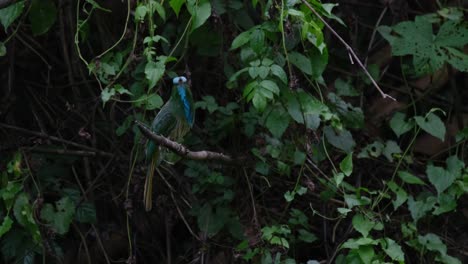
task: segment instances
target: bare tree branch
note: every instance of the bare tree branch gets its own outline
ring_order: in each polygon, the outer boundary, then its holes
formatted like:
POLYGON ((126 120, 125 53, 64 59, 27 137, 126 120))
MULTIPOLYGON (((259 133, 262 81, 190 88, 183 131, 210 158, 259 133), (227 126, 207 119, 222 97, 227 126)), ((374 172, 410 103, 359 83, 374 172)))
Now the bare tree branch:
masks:
POLYGON ((325 20, 306 0, 301 0, 314 14, 314 15, 318 17, 331 32, 346 48, 347 49, 351 59, 351 63, 353 64, 352 58, 356 59, 355 60, 362 69, 366 75, 368 77, 379 92, 383 98, 388 98, 394 101, 396 101, 396 99, 389 95, 383 92, 383 91, 379 86, 377 83, 370 74, 359 58, 355 53, 352 48, 325 20))
POLYGON ((229 156, 222 153, 207 151, 192 151, 181 144, 170 140, 168 138, 158 135, 154 133, 144 124, 139 121, 135 121, 135 122, 142 133, 145 137, 154 141, 158 144, 167 148, 171 150, 177 154, 183 157, 194 160, 215 160, 220 161, 224 163, 231 164, 240 164, 246 160, 246 158, 233 158, 229 156))

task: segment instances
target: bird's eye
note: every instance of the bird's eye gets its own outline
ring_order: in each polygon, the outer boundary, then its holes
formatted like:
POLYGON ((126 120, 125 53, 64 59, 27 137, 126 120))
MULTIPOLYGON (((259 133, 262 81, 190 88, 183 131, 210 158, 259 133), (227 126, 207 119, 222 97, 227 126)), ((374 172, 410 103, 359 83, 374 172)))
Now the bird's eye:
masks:
POLYGON ((182 76, 180 76, 182 82, 184 83, 188 82, 187 81, 186 77, 182 76))
POLYGON ((180 79, 180 77, 177 77, 173 78, 173 84, 178 84, 180 79))

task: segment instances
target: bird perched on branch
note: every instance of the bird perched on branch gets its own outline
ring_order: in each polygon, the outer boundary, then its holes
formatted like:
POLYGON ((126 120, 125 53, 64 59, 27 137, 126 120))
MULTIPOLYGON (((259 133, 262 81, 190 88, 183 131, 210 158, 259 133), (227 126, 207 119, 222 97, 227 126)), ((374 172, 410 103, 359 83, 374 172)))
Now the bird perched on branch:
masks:
MULTIPOLYGON (((151 128, 154 133, 168 138, 174 141, 181 141, 185 135, 189 132, 193 125, 195 112, 192 94, 187 83, 187 78, 183 76, 173 78, 173 87, 171 95, 169 99, 160 110, 153 121, 151 128)), ((154 173, 156 168, 161 162, 163 159, 163 152, 160 146, 150 140, 147 145, 146 150, 146 158, 148 166, 144 189, 144 203, 146 211, 150 211, 152 208, 152 189, 154 173)))

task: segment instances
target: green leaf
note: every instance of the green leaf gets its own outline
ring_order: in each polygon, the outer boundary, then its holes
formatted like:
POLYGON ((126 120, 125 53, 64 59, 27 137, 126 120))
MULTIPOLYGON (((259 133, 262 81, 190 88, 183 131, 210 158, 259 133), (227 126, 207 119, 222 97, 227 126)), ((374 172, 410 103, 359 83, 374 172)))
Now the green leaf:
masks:
POLYGON ((378 241, 368 237, 363 237, 356 239, 352 238, 347 240, 347 241, 342 244, 341 248, 356 249, 366 245, 377 245, 378 243, 378 241))
POLYGON ((194 0, 188 0, 187 3, 187 8, 193 19, 192 21, 192 25, 191 32, 203 25, 206 21, 211 15, 211 5, 209 0, 202 0, 198 1, 194 0))
POLYGON ((368 237, 370 230, 372 230, 376 223, 370 220, 366 217, 361 214, 357 214, 353 217, 352 222, 352 224, 355 230, 359 232, 364 237, 368 237))
POLYGON ((313 48, 312 48, 308 54, 310 59, 309 58, 311 65, 311 75, 316 79, 320 78, 325 69, 328 64, 328 51, 325 47, 320 53, 319 49, 313 48))
POLYGON ((424 181, 423 181, 419 178, 406 171, 400 171, 399 170, 398 175, 405 183, 412 184, 421 185, 425 185, 424 181))
POLYGON ((161 97, 157 94, 151 94, 147 96, 145 104, 145 108, 148 110, 152 110, 161 108, 162 104, 163 106, 163 101, 161 97))
POLYGON ((468 28, 465 23, 459 23, 455 21, 447 21, 441 26, 437 35, 433 35, 433 29, 432 22, 426 16, 417 16, 414 21, 408 21, 402 22, 393 27, 382 26, 377 29, 381 34, 391 45, 393 55, 398 56, 413 55, 413 62, 416 73, 421 74, 428 72, 433 72, 441 68, 445 62, 448 62, 457 68, 464 71, 468 71, 468 61, 459 58, 463 53, 460 48, 468 43, 468 28))
POLYGON ((348 130, 336 131, 330 126, 326 126, 324 129, 324 133, 326 138, 329 143, 337 148, 342 150, 348 153, 352 152, 353 149, 356 144, 351 134, 348 130))
POLYGON ((75 205, 73 201, 67 196, 62 198, 56 202, 55 210, 51 204, 45 204, 41 211, 41 218, 50 224, 57 233, 63 235, 67 233, 70 225, 73 220, 75 213, 75 205))
POLYGON ((403 263, 405 259, 404 257, 404 253, 402 250, 401 246, 393 240, 387 237, 380 240, 380 242, 381 246, 384 251, 392 260, 397 261, 401 263, 403 263))
POLYGON ((459 159, 457 159, 459 158, 455 155, 448 157, 446 161, 447 166, 447 170, 457 178, 460 178, 462 175, 462 171, 465 167, 465 166, 464 162, 459 159))
POLYGON ((265 39, 265 35, 264 31, 258 28, 254 30, 253 30, 251 34, 250 35, 250 41, 249 39, 250 46, 255 53, 259 54, 264 48, 265 39))
POLYGON ((141 3, 140 3, 136 9, 135 10, 135 14, 134 14, 136 22, 143 22, 148 11, 148 10, 147 6, 141 3))
POLYGON ((306 158, 307 157, 305 153, 296 149, 296 151, 294 153, 294 164, 297 165, 301 165, 305 162, 306 158))
POLYGON ((6 31, 11 24, 11 23, 15 21, 21 14, 24 8, 24 5, 25 1, 18 1, 18 2, 11 4, 7 7, 0 9, 0 22, 3 26, 6 31))
POLYGON ((300 229, 298 230, 299 234, 298 239, 303 241, 307 243, 312 243, 319 239, 317 237, 317 236, 310 232, 304 229, 300 229))
POLYGON ((182 6, 186 1, 187 0, 170 0, 169 3, 169 4, 175 13, 177 17, 178 17, 180 10, 182 6))
POLYGON ((339 78, 335 80, 334 84, 337 91, 337 95, 342 96, 358 96, 359 94, 359 92, 354 88, 349 80, 346 82, 340 78, 339 78))
POLYGON ((435 197, 431 196, 424 199, 419 200, 415 201, 413 197, 409 195, 408 202, 408 208, 413 219, 416 224, 419 219, 420 219, 425 216, 428 212, 432 210, 434 206, 436 201, 435 197))
POLYGON ((287 76, 285 72, 282 67, 278 66, 280 65, 272 64, 270 68, 271 73, 277 77, 285 84, 287 84, 288 83, 287 76))
POLYGON ((233 50, 238 48, 244 45, 249 42, 251 33, 250 31, 245 31, 238 35, 233 41, 230 49, 233 50))
POLYGON ((444 142, 445 138, 446 129, 444 124, 438 116, 431 112, 427 114, 425 118, 420 116, 414 116, 415 120, 419 127, 431 135, 438 138, 444 142))
POLYGON ((426 173, 431 184, 434 185, 439 195, 454 183, 456 176, 443 168, 431 165, 427 165, 426 173))
POLYGON ((364 263, 371 263, 373 258, 374 258, 375 254, 373 247, 374 246, 368 245, 364 245, 366 246, 360 246, 357 251, 360 258, 363 262, 364 263))
POLYGON ((455 210, 457 205, 457 198, 450 194, 442 194, 438 196, 438 205, 435 210, 434 209, 433 215, 441 215, 441 214, 455 210))
POLYGON ((312 66, 311 62, 307 57, 300 53, 296 52, 292 52, 288 55, 289 57, 290 62, 300 70, 308 75, 312 75, 312 66))
POLYGON ((283 107, 279 105, 279 106, 273 108, 273 109, 268 116, 265 124, 268 129, 272 134, 273 136, 277 138, 281 138, 281 137, 289 125, 290 119, 289 115, 288 114, 284 109, 283 107))
POLYGON ((29 19, 31 23, 31 28, 34 35, 40 35, 46 33, 52 26, 55 23, 57 15, 57 9, 54 2, 51 0, 33 0, 31 4, 31 8, 29 14, 29 19))
POLYGON ((408 122, 404 119, 406 119, 406 115, 402 113, 398 112, 394 114, 394 115, 390 121, 390 126, 394 133, 399 137, 409 131, 413 128, 413 124, 410 122, 408 122))
POLYGON ((164 8, 160 3, 155 1, 151 1, 150 3, 153 10, 153 7, 164 22, 166 19, 166 13, 164 8))
POLYGON ((6 216, 5 216, 1 225, 0 226, 0 238, 11 229, 13 222, 13 221, 8 215, 6 216))
POLYGON ((268 90, 274 94, 278 95, 280 90, 279 91, 279 87, 276 84, 276 83, 270 80, 262 80, 264 81, 260 82, 260 86, 268 90))
POLYGON ((385 147, 383 150, 383 155, 391 162, 393 162, 393 154, 398 154, 402 153, 402 151, 395 141, 391 140, 389 140, 385 143, 385 147))
POLYGON ((115 90, 113 89, 109 89, 107 86, 103 91, 102 89, 101 96, 101 100, 103 101, 103 105, 104 104, 110 100, 112 96, 116 95, 115 94, 115 90))
POLYGON ((408 197, 408 195, 406 191, 395 183, 396 182, 391 181, 387 183, 387 186, 395 193, 396 197, 396 199, 391 201, 394 208, 394 211, 398 209, 401 205, 407 201, 408 197))
POLYGON ((352 159, 353 155, 353 152, 349 152, 346 157, 340 162, 340 168, 343 173, 347 176, 350 176, 353 170, 353 163, 352 159))
POLYGON ((163 61, 153 62, 155 61, 151 61, 146 64, 144 72, 149 84, 149 92, 154 87, 161 78, 163 75, 165 71, 165 65, 163 61))
POLYGON ((83 223, 96 223, 96 210, 94 204, 89 202, 85 202, 80 205, 80 206, 76 208, 76 212, 75 216, 77 221, 83 223))

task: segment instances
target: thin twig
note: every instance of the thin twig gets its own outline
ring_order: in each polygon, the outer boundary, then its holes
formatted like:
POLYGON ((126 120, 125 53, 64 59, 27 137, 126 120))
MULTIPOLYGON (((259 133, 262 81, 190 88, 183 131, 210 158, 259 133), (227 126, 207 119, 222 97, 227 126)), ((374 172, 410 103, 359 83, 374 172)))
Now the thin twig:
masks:
POLYGON ((135 122, 142 133, 146 138, 153 140, 160 145, 165 147, 171 150, 177 154, 183 157, 194 160, 214 160, 221 161, 228 164, 240 164, 241 162, 245 162, 245 158, 233 158, 229 156, 222 153, 207 151, 192 151, 187 148, 183 145, 176 142, 172 141, 165 137, 158 135, 154 133, 144 124, 139 121, 135 121, 135 122))
POLYGON ((348 44, 346 42, 325 20, 306 0, 301 0, 324 24, 331 32, 346 48, 349 54, 355 59, 357 63, 362 69, 367 76, 379 92, 383 98, 388 98, 394 101, 396 101, 396 99, 389 95, 383 92, 383 91, 379 86, 377 83, 370 74, 359 58, 353 50, 351 46, 348 44))
POLYGON ((91 147, 66 140, 53 136, 48 135, 40 132, 33 131, 18 127, 2 123, 0 123, 0 127, 2 127, 8 129, 14 130, 27 134, 33 135, 42 138, 47 139, 58 142, 73 146, 90 151, 94 152, 98 155, 110 157, 114 157, 114 154, 102 151, 91 147))

